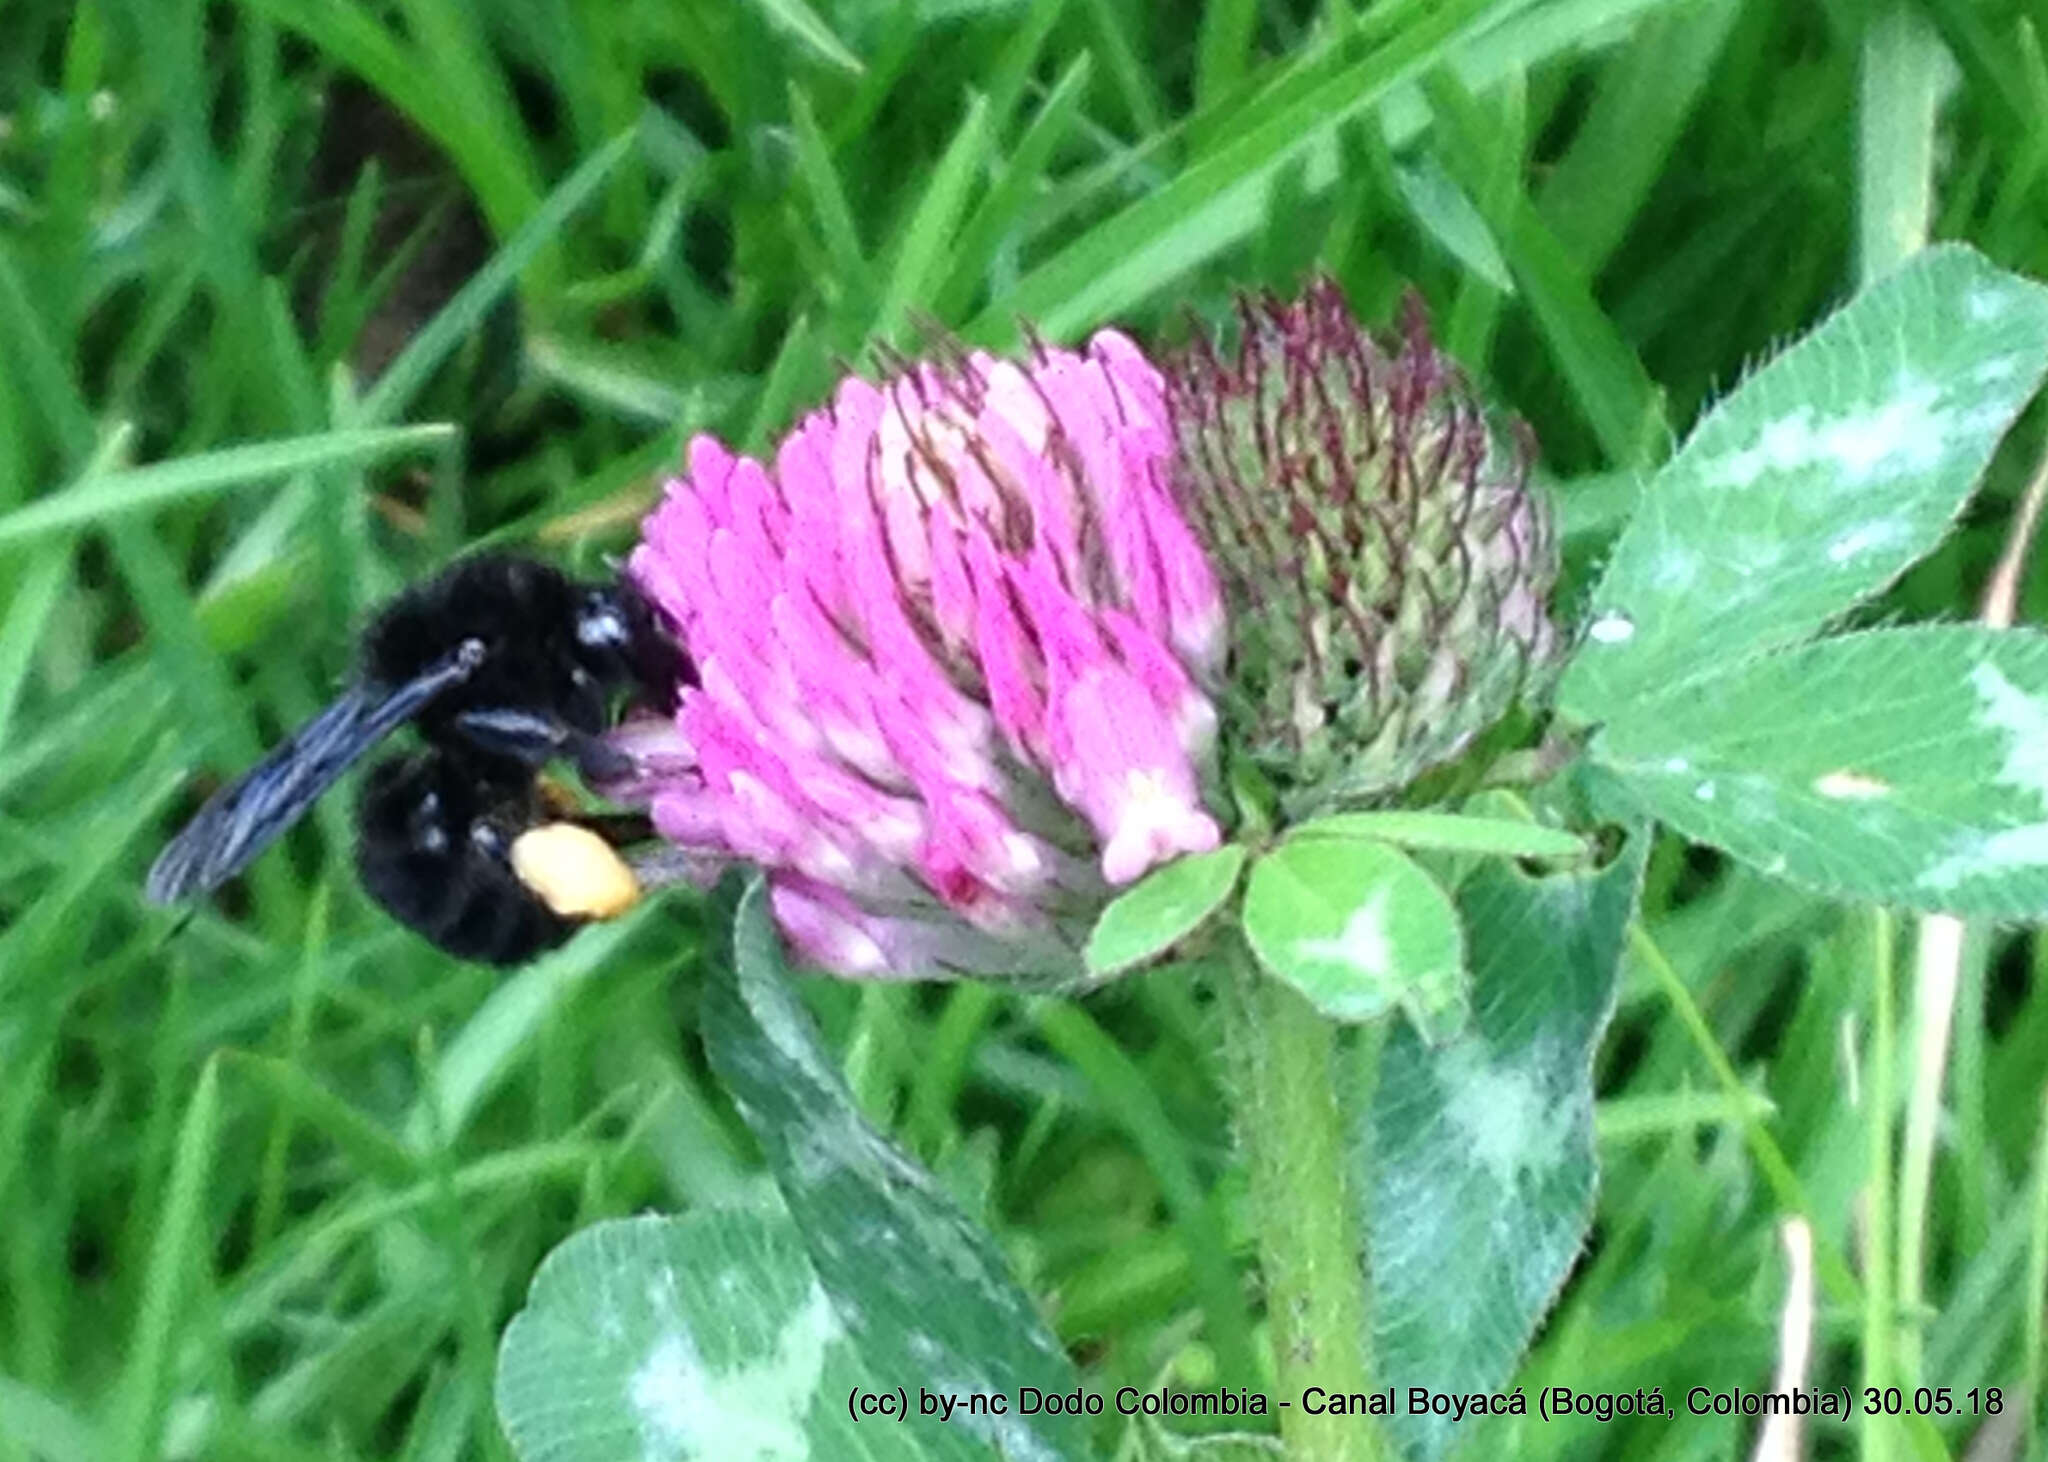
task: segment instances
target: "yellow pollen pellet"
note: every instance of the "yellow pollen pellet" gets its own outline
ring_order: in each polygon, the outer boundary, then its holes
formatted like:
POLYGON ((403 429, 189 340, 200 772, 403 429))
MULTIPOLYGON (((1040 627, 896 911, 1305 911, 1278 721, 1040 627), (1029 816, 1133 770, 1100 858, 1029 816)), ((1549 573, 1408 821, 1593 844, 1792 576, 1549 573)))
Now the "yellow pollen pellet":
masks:
POLYGON ((641 889, 635 874, 610 844, 586 827, 558 821, 531 828, 514 840, 510 850, 510 863, 515 875, 560 917, 582 919, 609 919, 623 914, 637 902, 641 889))

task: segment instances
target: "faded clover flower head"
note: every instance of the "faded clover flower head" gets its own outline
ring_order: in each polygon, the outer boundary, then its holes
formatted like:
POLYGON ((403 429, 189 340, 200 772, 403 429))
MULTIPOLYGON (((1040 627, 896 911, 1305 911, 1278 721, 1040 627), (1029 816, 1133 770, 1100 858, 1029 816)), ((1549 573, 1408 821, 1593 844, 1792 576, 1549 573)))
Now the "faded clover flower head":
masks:
POLYGON ((1219 707, 1229 754, 1250 756, 1276 781, 1290 817, 1392 793, 1465 749, 1555 657, 1547 610, 1556 552, 1544 506, 1528 490, 1526 453, 1499 446, 1472 397, 1413 317, 1400 347, 1387 352, 1360 330, 1334 283, 1319 282, 1299 302, 1246 304, 1234 355, 1201 343, 1159 369, 1123 334, 1101 331, 1080 352, 1037 346, 1022 363, 971 352, 902 367, 880 385, 850 377, 762 463, 699 435, 627 565, 697 667, 671 718, 633 721, 616 734, 638 771, 608 792, 644 804, 686 873, 706 880, 733 858, 764 868, 777 921, 798 952, 825 969, 864 978, 975 974, 1076 979, 1088 931, 1112 892, 1177 856, 1215 848, 1219 707))
POLYGON ((1244 301, 1234 353, 1200 340, 1165 366, 1180 448, 1177 488, 1224 584, 1232 638, 1228 690, 1222 698, 1225 743, 1271 776, 1290 818, 1382 800, 1459 755, 1554 667, 1560 641, 1546 611, 1558 567, 1548 507, 1529 484, 1530 446, 1520 430, 1503 442, 1455 366, 1431 344, 1418 302, 1409 300, 1401 340, 1386 348, 1361 329, 1336 283, 1323 278, 1296 301, 1244 301))
POLYGON ((771 464, 736 455, 702 435, 646 525, 627 570, 673 628, 698 670, 671 721, 631 723, 619 736, 641 770, 618 794, 646 803, 659 833, 704 864, 744 857, 766 869, 777 921, 803 956, 846 975, 1080 974, 1079 948, 1110 890, 1181 854, 1217 847, 1221 831, 1203 802, 1217 719, 1208 693, 1226 650, 1219 584, 1171 493, 1173 438, 1163 377, 1125 336, 1105 330, 1079 352, 1040 347, 1022 364, 977 353, 906 367, 880 385, 851 377, 782 441, 771 464))

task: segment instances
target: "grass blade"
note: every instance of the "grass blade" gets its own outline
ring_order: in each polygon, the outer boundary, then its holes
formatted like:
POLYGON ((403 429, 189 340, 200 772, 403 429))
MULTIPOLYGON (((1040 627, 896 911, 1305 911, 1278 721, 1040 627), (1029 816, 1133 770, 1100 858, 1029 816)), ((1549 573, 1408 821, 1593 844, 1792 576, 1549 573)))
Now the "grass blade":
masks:
POLYGON ((249 444, 148 465, 85 476, 64 489, 0 517, 0 545, 27 541, 94 524, 102 520, 319 468, 358 467, 404 455, 435 450, 454 437, 454 428, 441 424, 393 428, 366 428, 249 444))

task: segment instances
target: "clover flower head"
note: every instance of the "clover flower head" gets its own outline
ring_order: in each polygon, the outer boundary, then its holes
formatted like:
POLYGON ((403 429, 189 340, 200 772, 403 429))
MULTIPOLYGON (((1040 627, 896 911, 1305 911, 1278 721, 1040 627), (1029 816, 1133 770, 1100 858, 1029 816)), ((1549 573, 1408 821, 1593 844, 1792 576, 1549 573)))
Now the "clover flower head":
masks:
POLYGON ((739 857, 766 869, 778 922, 799 951, 824 968, 854 976, 1078 973, 1078 947, 1109 890, 1178 855, 1216 847, 1221 833, 1203 798, 1218 720, 1211 698, 1227 649, 1220 586, 1171 488, 1176 442, 1161 374, 1125 336, 1105 330, 1079 351, 1039 347, 1022 363, 973 352, 902 365, 880 384, 849 377, 762 462, 700 435, 645 526, 627 572, 667 621, 696 668, 671 721, 635 723, 620 734, 640 771, 618 794, 646 803, 658 831, 706 869, 739 857))
POLYGON ((1297 300, 1244 302, 1234 350, 1201 340, 1157 367, 1123 334, 1104 330, 1078 351, 1036 345, 1022 362, 964 351, 897 365, 881 383, 850 377, 763 462, 698 436, 627 565, 696 668, 672 719, 632 723, 617 736, 638 771, 611 792, 643 803, 691 877, 743 858, 766 869, 778 923, 802 955, 840 974, 1078 976, 1085 935, 1111 892, 1172 858, 1218 846, 1216 744, 1267 773, 1289 819, 1390 797, 1457 756, 1551 673, 1560 640, 1547 613, 1557 555, 1546 504, 1530 487, 1527 440, 1497 431, 1411 306, 1402 338, 1385 346, 1361 329, 1334 283, 1322 279, 1297 300))
POLYGON ((1460 754, 1551 672, 1560 642, 1546 609, 1558 567, 1548 507, 1529 482, 1530 448, 1524 433, 1496 431, 1457 368, 1434 347, 1412 297, 1400 340, 1384 346, 1361 328, 1335 282, 1323 278, 1291 303, 1270 298, 1242 303, 1234 352, 1201 339, 1164 364, 1179 447, 1175 485, 1223 584, 1232 633, 1228 691, 1221 696, 1226 743, 1272 776, 1291 818, 1387 798, 1460 754))

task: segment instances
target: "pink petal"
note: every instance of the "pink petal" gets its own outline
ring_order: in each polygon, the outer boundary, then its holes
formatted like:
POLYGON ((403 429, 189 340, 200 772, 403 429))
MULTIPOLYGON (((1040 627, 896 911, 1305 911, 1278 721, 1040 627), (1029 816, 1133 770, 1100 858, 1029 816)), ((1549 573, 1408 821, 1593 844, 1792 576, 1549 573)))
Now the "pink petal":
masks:
POLYGON ((1193 768, 1168 722, 1132 678, 1108 667, 1086 673, 1053 708, 1054 782, 1063 797, 1081 811, 1103 839, 1102 872, 1112 886, 1129 883, 1153 867, 1183 853, 1208 851, 1220 845, 1220 829, 1202 808, 1193 768))
POLYGON ((1044 734, 1044 666, 1040 656, 1013 609, 1010 592, 987 536, 977 532, 967 542, 967 559, 975 593, 975 646, 996 723, 1015 753, 1024 759, 1044 761, 1046 753, 1044 734))

